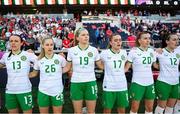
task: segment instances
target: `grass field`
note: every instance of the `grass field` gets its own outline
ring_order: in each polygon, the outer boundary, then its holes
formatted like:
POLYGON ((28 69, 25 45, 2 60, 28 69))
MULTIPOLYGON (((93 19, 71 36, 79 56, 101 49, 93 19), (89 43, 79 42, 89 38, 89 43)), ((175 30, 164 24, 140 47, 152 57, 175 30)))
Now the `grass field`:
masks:
MULTIPOLYGON (((64 94, 65 104, 63 106, 63 113, 73 113, 73 108, 72 103, 70 99, 70 97, 69 88, 67 87, 66 86, 64 90, 64 94)), ((98 89, 98 96, 96 108, 96 113, 101 113, 103 112, 102 101, 102 81, 97 81, 98 89)), ((39 113, 38 106, 36 100, 37 102, 37 91, 38 89, 34 87, 33 90, 33 97, 35 104, 33 109, 33 113, 39 113)), ((3 103, 1 110, 0 108, 0 113, 7 113, 7 111, 4 105, 4 91, 5 90, 1 89, 2 99, 2 105, 3 103)), ((143 113, 144 111, 144 105, 142 102, 139 110, 140 113, 143 113)), ((129 111, 129 106, 126 110, 127 114, 129 111)), ((113 109, 113 112, 116 113, 116 111, 117 110, 113 109)), ((51 112, 52 112, 51 108, 50 111, 51 112)))

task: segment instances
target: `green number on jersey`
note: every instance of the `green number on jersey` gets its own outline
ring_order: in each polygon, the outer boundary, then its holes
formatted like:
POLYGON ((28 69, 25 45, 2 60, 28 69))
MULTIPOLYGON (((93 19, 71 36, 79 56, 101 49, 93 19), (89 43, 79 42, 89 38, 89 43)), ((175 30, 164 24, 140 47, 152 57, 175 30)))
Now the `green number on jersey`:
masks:
POLYGON ((21 61, 14 61, 13 64, 13 68, 14 70, 21 69, 21 61))
POLYGON ((143 64, 151 64, 152 60, 151 57, 143 57, 143 64))
POLYGON ((112 61, 114 62, 114 68, 120 68, 121 67, 122 61, 120 60, 115 61, 117 60, 112 61))
POLYGON ((55 72, 56 71, 55 66, 55 64, 51 64, 53 65, 45 65, 46 69, 45 70, 46 73, 55 72))
POLYGON ((170 58, 171 62, 171 65, 177 65, 177 58, 170 58))
POLYGON ((89 61, 89 58, 87 57, 82 58, 84 57, 80 57, 80 65, 88 65, 89 61))

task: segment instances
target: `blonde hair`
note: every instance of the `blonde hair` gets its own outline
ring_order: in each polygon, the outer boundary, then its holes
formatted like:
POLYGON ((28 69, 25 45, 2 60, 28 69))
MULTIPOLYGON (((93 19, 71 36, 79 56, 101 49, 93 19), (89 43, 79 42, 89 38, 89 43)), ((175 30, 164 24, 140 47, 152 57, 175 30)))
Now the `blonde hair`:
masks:
POLYGON ((88 30, 82 27, 81 27, 79 28, 75 31, 74 46, 78 45, 79 41, 78 42, 77 37, 79 37, 79 36, 81 32, 81 31, 88 30))
MULTIPOLYGON (((45 51, 43 47, 42 46, 43 44, 44 46, 45 41, 49 39, 53 40, 50 35, 46 35, 48 36, 44 36, 41 42, 41 47, 41 51, 38 57, 38 60, 43 59, 41 58, 45 57, 45 51)), ((54 43, 54 42, 53 41, 53 43, 54 43)))

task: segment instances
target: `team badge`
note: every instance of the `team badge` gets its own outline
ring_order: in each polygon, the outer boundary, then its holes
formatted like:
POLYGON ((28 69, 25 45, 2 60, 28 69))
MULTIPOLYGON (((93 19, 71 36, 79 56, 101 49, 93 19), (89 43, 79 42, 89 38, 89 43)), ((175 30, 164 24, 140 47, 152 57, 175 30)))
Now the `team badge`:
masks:
POLYGON ((88 57, 93 57, 93 53, 91 52, 89 52, 88 55, 88 57))
POLYGON ((55 59, 57 60, 54 60, 54 62, 55 64, 59 64, 59 60, 55 59))
POLYGON ((176 56, 179 60, 180 57, 180 54, 176 54, 176 56))
POLYGON ((122 60, 125 60, 125 56, 123 54, 121 57, 122 60))
POLYGON ((141 54, 136 54, 139 56, 141 56, 141 54))
POLYGON ((27 60, 27 57, 25 56, 21 56, 21 60, 23 61, 27 60))
POLYGON ((153 53, 150 53, 150 56, 153 57, 153 53))

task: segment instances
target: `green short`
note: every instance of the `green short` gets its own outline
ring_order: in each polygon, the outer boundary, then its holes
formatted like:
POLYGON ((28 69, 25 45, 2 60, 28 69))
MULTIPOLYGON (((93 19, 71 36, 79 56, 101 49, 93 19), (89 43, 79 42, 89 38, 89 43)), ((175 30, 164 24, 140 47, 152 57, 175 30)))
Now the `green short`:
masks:
POLYGON ((39 107, 47 107, 51 105, 54 106, 62 106, 64 104, 64 100, 63 93, 61 93, 55 96, 50 96, 39 91, 38 94, 38 103, 39 107))
POLYGON ((73 100, 96 100, 97 98, 97 86, 96 81, 93 81, 89 82, 75 83, 71 83, 70 93, 72 101, 73 100))
POLYGON ((108 91, 103 91, 103 107, 108 109, 112 109, 114 105, 116 108, 125 108, 129 106, 128 93, 127 89, 126 91, 120 91, 116 92, 108 91))
POLYGON ((5 94, 6 108, 9 110, 18 108, 19 104, 21 108, 23 111, 29 110, 33 108, 33 104, 32 93, 30 92, 26 93, 18 94, 11 94, 7 93, 5 94))
POLYGON ((155 99, 155 95, 154 84, 147 86, 143 86, 139 84, 133 82, 130 87, 129 92, 130 98, 132 98, 134 100, 140 101, 142 98, 150 100, 154 100, 155 99))
POLYGON ((174 85, 171 85, 164 82, 160 81, 157 80, 155 85, 156 89, 156 92, 158 99, 163 100, 168 100, 170 98, 178 99, 178 95, 179 97, 178 92, 178 84, 174 85))

